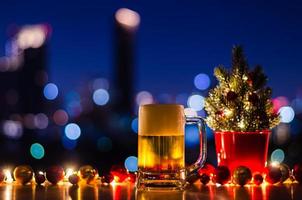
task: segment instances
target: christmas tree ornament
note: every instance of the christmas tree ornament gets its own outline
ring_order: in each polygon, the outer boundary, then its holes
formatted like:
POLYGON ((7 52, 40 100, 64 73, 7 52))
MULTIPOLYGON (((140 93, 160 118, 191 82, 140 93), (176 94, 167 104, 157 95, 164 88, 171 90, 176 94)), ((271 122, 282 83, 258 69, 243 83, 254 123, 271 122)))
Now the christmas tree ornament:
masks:
POLYGON ((270 165, 269 167, 268 165, 267 172, 266 181, 272 184, 274 184, 278 182, 280 182, 282 175, 282 173, 279 166, 277 165, 270 165))
POLYGON ((290 174, 290 170, 289 166, 285 165, 287 164, 281 163, 279 166, 279 168, 281 171, 282 176, 281 177, 280 182, 282 183, 289 178, 290 174))
POLYGON ((230 175, 230 169, 229 171, 228 167, 224 166, 218 166, 215 171, 213 178, 214 182, 218 183, 222 185, 227 183, 229 181, 230 177, 231 173, 230 175))
POLYGON ((55 185, 59 182, 64 179, 64 169, 62 167, 58 166, 52 166, 48 168, 47 167, 46 173, 46 177, 48 181, 54 185, 55 185))
POLYGON ((68 178, 68 180, 71 184, 76 185, 77 185, 80 180, 80 177, 75 173, 71 174, 68 178))
POLYGON ((27 165, 19 165, 21 166, 17 166, 14 170, 13 175, 14 175, 14 179, 15 179, 17 183, 23 184, 23 185, 31 181, 33 177, 33 171, 31 167, 27 165))
POLYGON ((108 174, 101 177, 101 182, 103 183, 110 184, 114 179, 113 175, 112 174, 108 174))
POLYGON ((132 173, 130 171, 128 174, 127 181, 132 182, 130 183, 135 183, 136 181, 136 173, 132 173))
POLYGON ((302 164, 296 164, 295 166, 294 164, 293 173, 293 174, 295 178, 299 183, 300 184, 302 184, 302 164))
POLYGON ((204 173, 204 175, 203 173, 200 177, 200 182, 204 185, 208 184, 210 180, 210 176, 204 173))
POLYGON ((264 179, 263 178, 262 174, 260 173, 255 173, 253 177, 253 183, 257 185, 258 185, 262 184, 264 179))
POLYGON ((2 183, 5 179, 5 174, 3 170, 1 168, 0 173, 0 183, 2 183))
POLYGON ((44 173, 42 172, 38 172, 36 173, 35 174, 35 182, 39 185, 40 185, 44 183, 46 179, 44 173))
POLYGON ((243 186, 251 181, 252 175, 251 170, 248 168, 244 166, 241 166, 237 167, 234 171, 233 176, 235 183, 236 183, 241 186, 243 186))
POLYGON ((124 167, 117 165, 113 165, 111 168, 110 172, 113 176, 115 181, 118 182, 123 182, 127 177, 127 171, 124 167))
POLYGON ((80 167, 79 171, 80 177, 81 179, 86 181, 87 184, 89 184, 93 182, 97 177, 98 172, 97 171, 95 168, 89 165, 85 165, 85 166, 80 167))
POLYGON ((199 175, 201 176, 202 174, 206 174, 211 177, 215 173, 215 169, 216 170, 214 166, 208 163, 206 163, 202 168, 198 170, 199 175))

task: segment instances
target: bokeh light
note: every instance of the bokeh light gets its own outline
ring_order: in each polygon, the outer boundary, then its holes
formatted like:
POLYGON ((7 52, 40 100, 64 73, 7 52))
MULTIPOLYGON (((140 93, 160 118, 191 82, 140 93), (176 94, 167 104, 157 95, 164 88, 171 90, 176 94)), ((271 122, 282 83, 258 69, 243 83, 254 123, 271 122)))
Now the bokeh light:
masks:
POLYGON ((14 139, 18 139, 22 136, 23 132, 23 128, 21 122, 17 121, 9 120, 5 121, 4 121, 2 126, 3 132, 7 137, 14 139))
POLYGON ((115 17, 118 23, 119 23, 129 28, 134 28, 138 26, 140 22, 140 17, 138 13, 132 10, 125 8, 121 8, 116 12, 115 17))
POLYGON ((46 39, 47 33, 47 32, 44 26, 42 25, 30 25, 22 27, 17 36, 17 43, 20 49, 34 48, 38 48, 41 46, 42 46, 46 39))
POLYGON ((195 111, 199 111, 203 109, 204 107, 204 97, 200 95, 195 94, 195 95, 190 96, 188 99, 187 103, 188 107, 189 107, 195 110, 195 111))
POLYGON ((50 100, 54 100, 58 95, 58 87, 53 83, 48 83, 44 88, 43 92, 46 99, 50 100))
POLYGON ((39 129, 43 129, 47 128, 49 122, 48 121, 48 117, 43 113, 37 113, 39 114, 35 115, 34 120, 35 127, 39 129))
POLYGON ((294 118, 295 117, 295 113, 293 109, 289 106, 283 106, 285 107, 281 107, 278 112, 279 113, 281 118, 281 122, 286 123, 290 123, 294 118))
POLYGON ((137 157, 133 156, 128 156, 130 157, 127 157, 124 163, 125 168, 130 172, 134 172, 138 170, 138 161, 137 157))
POLYGON ((67 168, 65 172, 65 178, 70 178, 68 177, 75 173, 73 168, 67 168))
POLYGON ((33 143, 35 144, 32 144, 30 148, 30 152, 33 158, 34 157, 36 159, 42 159, 44 156, 45 152, 44 148, 41 144, 37 143, 33 143))
POLYGON ((73 123, 70 123, 66 125, 65 128, 65 134, 68 139, 72 140, 76 140, 80 137, 81 133, 81 129, 80 128, 77 124, 73 123))
POLYGON ((54 112, 56 113, 53 114, 53 118, 54 122, 58 125, 62 125, 61 126, 66 124, 68 121, 68 116, 67 112, 61 109, 58 110, 54 112))
POLYGON ((203 73, 199 73, 201 74, 196 75, 194 79, 194 84, 197 89, 201 90, 205 90, 209 88, 210 84, 210 79, 208 75, 203 73))
POLYGON ((289 124, 284 123, 280 123, 275 129, 275 131, 273 135, 273 142, 278 145, 282 145, 286 143, 290 138, 290 128, 289 124))
POLYGON ((134 118, 131 123, 131 128, 133 132, 138 133, 138 118, 134 118))
POLYGON ((99 151, 104 152, 108 152, 112 150, 112 140, 110 138, 103 136, 105 137, 100 137, 97 141, 97 146, 99 151))
POLYGON ((96 105, 98 105, 102 106, 107 104, 109 100, 109 92, 108 94, 107 90, 103 89, 98 89, 94 91, 93 96, 93 100, 96 105))
POLYGON ((153 103, 153 97, 151 93, 147 91, 143 91, 139 92, 136 96, 136 101, 137 105, 140 105, 138 106, 142 105, 149 104, 153 103))
POLYGON ((271 155, 271 161, 274 162, 282 163, 285 157, 284 151, 281 149, 277 149, 273 151, 271 155))
POLYGON ((185 116, 190 116, 192 117, 195 116, 193 117, 197 116, 197 113, 194 109, 190 108, 185 108, 184 110, 185 116))
POLYGON ((273 104, 273 110, 276 114, 278 112, 280 108, 284 106, 288 106, 289 104, 288 100, 287 98, 283 96, 278 96, 280 97, 277 97, 272 100, 273 104))

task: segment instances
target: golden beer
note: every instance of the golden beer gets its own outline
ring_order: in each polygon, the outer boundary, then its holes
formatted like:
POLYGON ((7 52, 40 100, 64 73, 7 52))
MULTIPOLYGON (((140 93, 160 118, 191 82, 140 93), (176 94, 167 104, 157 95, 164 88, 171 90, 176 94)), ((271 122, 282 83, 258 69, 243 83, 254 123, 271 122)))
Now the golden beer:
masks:
POLYGON ((156 135, 154 136, 149 136, 139 135, 138 140, 138 156, 139 158, 138 165, 141 170, 154 171, 154 172, 161 171, 176 172, 184 168, 185 164, 184 163, 184 137, 183 135, 161 136, 156 135))

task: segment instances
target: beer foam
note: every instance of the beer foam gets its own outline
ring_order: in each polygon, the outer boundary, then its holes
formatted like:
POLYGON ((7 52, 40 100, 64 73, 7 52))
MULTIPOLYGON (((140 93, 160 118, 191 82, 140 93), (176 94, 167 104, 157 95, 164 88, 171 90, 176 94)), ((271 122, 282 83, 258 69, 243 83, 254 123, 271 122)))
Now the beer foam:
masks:
POLYGON ((149 104, 147 105, 140 106, 139 111, 139 127, 138 134, 148 136, 171 136, 184 135, 185 117, 184 112, 184 108, 182 105, 174 104, 149 104))

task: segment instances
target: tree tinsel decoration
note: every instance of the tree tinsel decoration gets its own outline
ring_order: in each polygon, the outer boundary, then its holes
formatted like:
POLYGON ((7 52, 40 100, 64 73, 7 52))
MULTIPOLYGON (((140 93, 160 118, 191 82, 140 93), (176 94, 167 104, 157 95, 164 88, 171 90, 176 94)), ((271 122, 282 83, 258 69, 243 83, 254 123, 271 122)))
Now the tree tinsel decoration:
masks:
POLYGON ((252 70, 249 69, 241 46, 235 46, 232 51, 232 66, 231 70, 228 70, 222 66, 215 67, 214 74, 219 83, 215 88, 211 90, 205 101, 205 110, 207 111, 208 115, 206 119, 208 125, 215 131, 238 131, 245 132, 249 131, 268 130, 279 124, 280 119, 279 115, 273 112, 273 105, 271 99, 272 90, 266 86, 267 78, 264 74, 261 66, 257 66, 252 70))

